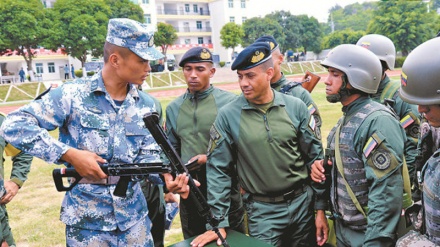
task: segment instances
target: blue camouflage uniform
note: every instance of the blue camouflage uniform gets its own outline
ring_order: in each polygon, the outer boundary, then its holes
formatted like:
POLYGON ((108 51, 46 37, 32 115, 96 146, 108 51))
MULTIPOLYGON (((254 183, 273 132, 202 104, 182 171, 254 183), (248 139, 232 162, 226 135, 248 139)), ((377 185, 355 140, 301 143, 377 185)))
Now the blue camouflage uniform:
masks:
MULTIPOLYGON (((156 106, 152 98, 127 82, 127 94, 125 100, 119 104, 113 100, 104 86, 102 71, 92 77, 67 83, 58 88, 50 90, 47 94, 10 114, 2 126, 0 133, 8 142, 23 151, 51 163, 63 164, 61 157, 71 148, 90 151, 107 160, 110 165, 117 163, 131 163, 160 162, 160 149, 148 130, 144 127, 143 116, 150 112, 156 111, 156 106), (57 141, 47 132, 59 128, 59 137, 57 141)), ((80 183, 66 193, 61 209, 61 221, 66 224, 66 237, 68 246, 141 246, 153 246, 150 229, 152 224, 148 217, 147 203, 138 182, 129 182, 126 198, 113 196, 116 185, 112 183, 100 184, 80 183), (112 234, 122 237, 116 239, 112 234)), ((110 19, 108 29, 107 42, 119 46, 127 48, 144 60, 153 60, 163 57, 152 45, 153 30, 145 25, 128 19, 110 19)))

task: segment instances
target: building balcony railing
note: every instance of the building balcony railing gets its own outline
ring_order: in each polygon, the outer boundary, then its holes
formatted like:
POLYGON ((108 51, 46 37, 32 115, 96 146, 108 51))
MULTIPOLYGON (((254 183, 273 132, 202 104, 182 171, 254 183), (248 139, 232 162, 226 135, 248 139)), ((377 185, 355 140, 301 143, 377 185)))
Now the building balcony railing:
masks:
POLYGON ((208 10, 201 10, 197 12, 193 12, 193 11, 188 12, 184 10, 172 9, 167 8, 163 9, 161 8, 157 8, 157 14, 160 15, 197 15, 208 16, 210 15, 210 11, 208 10))
POLYGON ((214 48, 212 43, 210 44, 178 44, 172 45, 168 47, 168 50, 187 50, 194 47, 202 47, 210 49, 214 48))
POLYGON ((212 32, 212 28, 210 27, 199 28, 197 27, 174 27, 177 32, 212 32))

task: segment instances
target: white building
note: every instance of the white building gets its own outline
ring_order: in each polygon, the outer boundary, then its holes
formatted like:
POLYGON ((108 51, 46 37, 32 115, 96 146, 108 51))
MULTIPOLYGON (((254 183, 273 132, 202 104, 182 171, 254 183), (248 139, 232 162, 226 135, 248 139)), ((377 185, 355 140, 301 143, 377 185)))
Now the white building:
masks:
POLYGON ((182 0, 131 0, 134 4, 139 4, 144 11, 145 22, 155 25, 159 22, 170 24, 177 30, 178 39, 174 45, 168 48, 167 53, 175 56, 178 62, 181 57, 189 48, 197 46, 202 46, 210 49, 218 61, 231 62, 232 49, 227 49, 221 46, 220 32, 221 28, 228 22, 234 22, 240 25, 248 18, 249 0, 190 0, 186 1, 182 0))
MULTIPOLYGON (((227 62, 231 62, 232 53, 232 49, 226 49, 221 45, 220 32, 221 28, 228 22, 234 22, 240 25, 248 18, 249 8, 249 0, 190 0, 186 1, 182 0, 130 0, 134 3, 140 5, 144 12, 145 22, 156 26, 158 22, 162 22, 170 24, 177 30, 178 39, 173 46, 168 47, 167 54, 173 55, 178 63, 183 54, 192 47, 201 46, 208 48, 214 55, 214 61, 217 63, 221 61, 227 62)), ((36 57, 33 61, 33 66, 34 72, 38 74, 42 80, 55 80, 64 79, 64 67, 67 63, 70 69, 71 63, 77 71, 81 66, 80 61, 58 51, 54 52, 42 49, 37 49, 38 53, 36 57)), ((23 57, 12 54, 8 56, 0 56, 0 71, 3 76, 11 76, 11 80, 18 78, 18 71, 23 67, 27 74, 27 66, 23 57)), ((45 7, 52 8, 56 0, 41 0, 45 7)), ((237 47, 235 51, 240 51, 241 47, 237 47)))

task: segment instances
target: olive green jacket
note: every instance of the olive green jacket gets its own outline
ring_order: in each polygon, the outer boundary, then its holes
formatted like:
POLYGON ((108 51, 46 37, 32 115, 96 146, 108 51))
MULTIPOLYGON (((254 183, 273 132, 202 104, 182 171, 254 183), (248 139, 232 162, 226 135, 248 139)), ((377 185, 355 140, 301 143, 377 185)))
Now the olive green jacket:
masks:
MULTIPOLYGON (((17 184, 20 188, 27 179, 27 176, 30 170, 30 168, 33 158, 31 155, 21 152, 20 152, 12 157, 12 168, 10 178, 10 180, 17 184)), ((0 174, 2 178, 6 180, 4 176, 4 162, 5 160, 3 155, 5 154, 5 147, 10 144, 7 144, 3 137, 0 136, 0 152, 2 156, 0 160, 0 174)), ((0 113, 0 125, 4 122, 5 116, 0 113)))
MULTIPOLYGON (((250 105, 245 98, 241 96, 221 109, 210 132, 211 136, 207 166, 208 194, 208 201, 216 217, 227 215, 229 208, 229 198, 231 183, 231 177, 238 175, 240 186, 249 193, 265 196, 279 196, 303 185, 310 183, 309 178, 310 168, 315 160, 322 159, 323 155, 322 143, 314 134, 310 125, 314 122, 307 109, 306 105, 299 99, 272 90, 274 94, 273 105, 264 113, 250 105)), ((326 205, 324 200, 315 201, 315 209, 324 209, 326 205)), ((316 193, 323 193, 313 182, 312 186, 316 193)), ((227 226, 227 217, 220 223, 221 227, 227 226)))

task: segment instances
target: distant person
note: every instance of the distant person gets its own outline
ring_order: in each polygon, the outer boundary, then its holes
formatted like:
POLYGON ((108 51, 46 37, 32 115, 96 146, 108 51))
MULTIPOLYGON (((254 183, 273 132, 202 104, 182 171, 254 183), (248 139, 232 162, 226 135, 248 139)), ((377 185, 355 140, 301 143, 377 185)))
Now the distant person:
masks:
POLYGON ((72 79, 75 79, 75 70, 73 64, 71 64, 71 73, 72 79))
POLYGON ((19 72, 20 80, 20 82, 24 82, 25 80, 25 72, 22 67, 19 72))
POLYGON ((69 79, 69 68, 67 64, 66 64, 64 68, 64 77, 65 79, 69 79))

